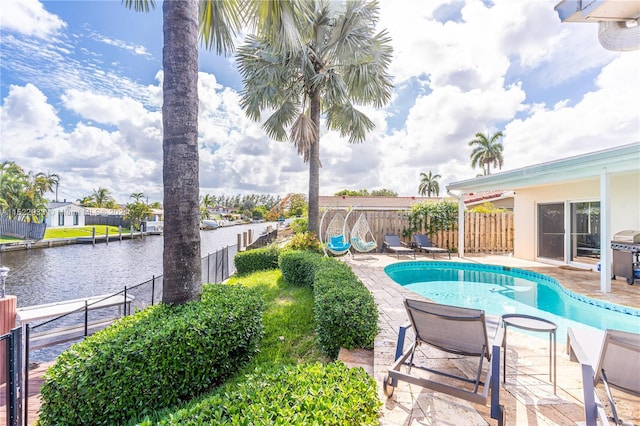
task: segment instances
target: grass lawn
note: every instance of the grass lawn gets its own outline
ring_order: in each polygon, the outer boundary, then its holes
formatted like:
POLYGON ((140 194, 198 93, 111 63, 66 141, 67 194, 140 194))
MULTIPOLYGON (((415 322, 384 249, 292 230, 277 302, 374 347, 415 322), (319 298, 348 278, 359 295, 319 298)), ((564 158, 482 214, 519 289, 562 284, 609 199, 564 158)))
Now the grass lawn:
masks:
MULTIPOLYGON (((259 291, 267 307, 263 315, 264 335, 260 345, 260 352, 253 357, 252 361, 221 387, 188 403, 181 408, 188 409, 221 392, 227 391, 241 385, 246 379, 246 375, 256 371, 273 371, 296 364, 322 362, 321 363, 331 362, 321 351, 315 340, 313 305, 313 292, 312 288, 290 285, 284 281, 280 270, 271 270, 238 277, 234 276, 229 279, 229 283, 242 285, 259 291)), ((164 410, 145 416, 146 423, 141 419, 133 419, 128 425, 146 424, 154 424, 160 419, 170 417, 176 408, 164 410)))
MULTIPOLYGON (((119 227, 100 225, 92 226, 66 228, 50 228, 46 229, 44 239, 73 238, 91 236, 93 228, 95 227, 96 235, 106 235, 106 229, 108 228, 109 235, 118 235, 119 231, 119 227)), ((122 231, 123 234, 128 234, 131 230, 123 228, 122 231)))
MULTIPOLYGON (((307 362, 325 362, 329 361, 322 353, 315 341, 315 328, 313 308, 313 290, 308 287, 303 287, 289 284, 284 281, 280 269, 271 271, 259 272, 242 277, 234 276, 230 278, 229 283, 239 283, 246 287, 253 288, 260 292, 267 307, 263 317, 263 321, 265 333, 261 343, 259 352, 245 370, 252 371, 257 368, 266 369, 307 362)), ((245 372, 240 372, 239 376, 243 376, 245 372)))
POLYGON ((13 237, 5 236, 0 236, 0 244, 5 243, 9 243, 23 241, 22 239, 13 237))

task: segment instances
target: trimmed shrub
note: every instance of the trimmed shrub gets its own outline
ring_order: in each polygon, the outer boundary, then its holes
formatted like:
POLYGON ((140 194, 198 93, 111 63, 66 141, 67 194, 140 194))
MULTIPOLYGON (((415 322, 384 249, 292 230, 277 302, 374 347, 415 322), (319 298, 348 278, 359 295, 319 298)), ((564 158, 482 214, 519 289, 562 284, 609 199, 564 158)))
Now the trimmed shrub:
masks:
POLYGON ((318 340, 324 352, 331 357, 337 357, 340 347, 351 349, 358 347, 368 349, 373 348, 374 339, 378 331, 378 312, 373 296, 353 272, 349 266, 342 262, 334 259, 326 259, 316 272, 314 283, 314 315, 318 340))
POLYGON ((201 301, 178 305, 156 305, 119 320, 111 326, 76 344, 59 356, 56 363, 47 371, 41 390, 42 405, 38 425, 109 425, 120 424, 139 414, 182 403, 221 383, 245 364, 256 352, 263 333, 262 319, 263 302, 255 292, 238 285, 204 285, 201 301))
POLYGON ((313 284, 315 277, 315 271, 319 268, 323 261, 322 255, 313 252, 296 250, 294 251, 284 251, 280 254, 278 262, 284 280, 288 283, 295 285, 313 288, 313 284))
POLYGON ((215 393, 177 412, 168 412, 156 422, 148 419, 139 424, 143 426, 160 425, 293 425, 379 425, 378 410, 381 404, 376 392, 376 382, 361 368, 350 369, 340 362, 325 365, 321 364, 306 364, 289 367, 270 373, 257 372, 247 376, 243 382, 230 386, 225 386, 215 393))
POLYGON ((241 275, 249 274, 257 271, 274 269, 278 269, 278 259, 280 250, 275 244, 264 248, 250 250, 238 253, 234 258, 234 263, 238 274, 241 275))

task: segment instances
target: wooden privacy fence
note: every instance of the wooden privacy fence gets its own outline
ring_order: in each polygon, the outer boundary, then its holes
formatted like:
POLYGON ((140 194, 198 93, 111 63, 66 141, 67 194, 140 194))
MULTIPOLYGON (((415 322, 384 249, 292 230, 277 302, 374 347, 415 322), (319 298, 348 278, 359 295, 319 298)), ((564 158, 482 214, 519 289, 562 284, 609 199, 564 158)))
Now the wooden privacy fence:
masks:
POLYGON ((43 240, 46 229, 46 223, 40 223, 26 222, 0 217, 0 235, 24 239, 43 240))
MULTIPOLYGON (((464 221, 465 235, 465 253, 513 253, 514 234, 513 225, 513 212, 487 213, 472 213, 466 212, 464 221)), ((324 242, 327 227, 333 216, 338 211, 344 216, 348 216, 346 230, 349 231, 354 225, 360 214, 364 214, 372 233, 378 244, 378 251, 382 251, 384 238, 384 234, 390 233, 399 235, 402 241, 409 242, 411 239, 408 212, 401 211, 355 210, 348 214, 346 210, 330 210, 323 219, 321 233, 324 242)), ((452 228, 429 236, 432 242, 439 247, 445 247, 455 252, 458 250, 458 226, 456 222, 452 228)), ((417 233, 426 233, 423 228, 417 233)))

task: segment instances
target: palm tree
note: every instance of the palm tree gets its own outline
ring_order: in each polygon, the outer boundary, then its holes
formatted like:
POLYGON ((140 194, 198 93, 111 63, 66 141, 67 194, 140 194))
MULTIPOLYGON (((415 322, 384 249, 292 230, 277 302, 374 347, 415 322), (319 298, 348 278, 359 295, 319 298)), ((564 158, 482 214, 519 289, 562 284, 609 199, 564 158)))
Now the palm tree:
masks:
POLYGON ((130 196, 130 198, 134 200, 135 203, 140 203, 140 200, 145 198, 145 197, 144 193, 140 192, 138 193, 132 193, 130 196))
POLYGON ((302 42, 294 49, 280 50, 270 42, 257 36, 250 36, 247 43, 238 52, 238 63, 245 87, 242 93, 241 105, 252 120, 259 121, 264 110, 273 111, 262 126, 271 138, 279 141, 290 140, 309 167, 309 231, 319 233, 319 168, 320 118, 324 115, 328 129, 337 130, 343 136, 348 136, 351 143, 363 142, 368 131, 374 127, 373 122, 356 108, 354 104, 371 104, 379 108, 387 103, 391 96, 392 85, 387 70, 392 54, 390 39, 385 31, 373 33, 378 17, 378 3, 362 0, 339 2, 318 0, 308 2, 313 8, 313 14, 302 32, 302 42))
POLYGON ((482 167, 484 175, 490 175, 490 166, 498 167, 501 169, 504 161, 502 153, 504 147, 503 146, 500 140, 503 136, 503 133, 499 131, 491 136, 480 133, 476 133, 475 138, 468 143, 469 146, 475 146, 471 154, 471 164, 473 168, 478 167, 482 167))
POLYGON ((433 192, 437 197, 439 194, 439 184, 437 179, 442 178, 440 174, 433 175, 431 170, 429 174, 421 173, 420 174, 421 181, 418 188, 420 195, 424 196, 426 193, 429 198, 433 192))
POLYGON ((41 192, 41 196, 42 195, 47 192, 54 192, 55 187, 55 200, 57 203, 57 191, 60 179, 58 174, 54 173, 46 173, 40 172, 35 175, 35 184, 41 192))
POLYGON ((109 190, 105 188, 99 187, 96 191, 94 188, 93 192, 92 197, 95 203, 96 207, 101 208, 105 207, 109 205, 109 201, 113 199, 109 190))
MULTIPOLYGON (((199 206, 198 106, 197 82, 198 78, 198 33, 208 50, 214 48, 218 54, 230 52, 236 35, 239 31, 242 17, 255 23, 260 36, 277 40, 283 47, 298 44, 299 13, 306 7, 303 0, 279 2, 222 0, 164 0, 163 7, 164 46, 163 51, 163 166, 164 206, 163 303, 179 304, 198 299, 201 292, 201 262, 200 257, 199 206)), ((126 7, 145 12, 156 6, 154 0, 122 0, 126 7)))
POLYGON ((76 200, 78 203, 84 207, 91 207, 95 202, 93 196, 89 195, 87 196, 85 196, 76 200))

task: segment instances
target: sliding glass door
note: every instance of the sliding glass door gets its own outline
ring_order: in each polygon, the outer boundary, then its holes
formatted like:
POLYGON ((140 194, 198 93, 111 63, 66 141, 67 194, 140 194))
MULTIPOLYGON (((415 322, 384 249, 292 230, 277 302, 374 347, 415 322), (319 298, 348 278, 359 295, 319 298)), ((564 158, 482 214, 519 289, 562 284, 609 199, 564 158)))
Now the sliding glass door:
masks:
POLYGON ((570 261, 590 264, 597 263, 600 258, 600 202, 577 202, 570 204, 571 215, 570 217, 571 221, 570 250, 571 256, 570 261))
POLYGON ((538 204, 537 209, 537 257, 555 260, 568 263, 597 264, 600 258, 600 201, 582 201, 580 202, 570 202, 538 204), (567 227, 571 231, 566 233, 567 227), (569 248, 565 252, 565 247, 569 248))
POLYGON ((565 219, 564 211, 565 207, 564 203, 551 203, 547 204, 538 204, 538 233, 537 256, 543 258, 564 261, 565 219))

